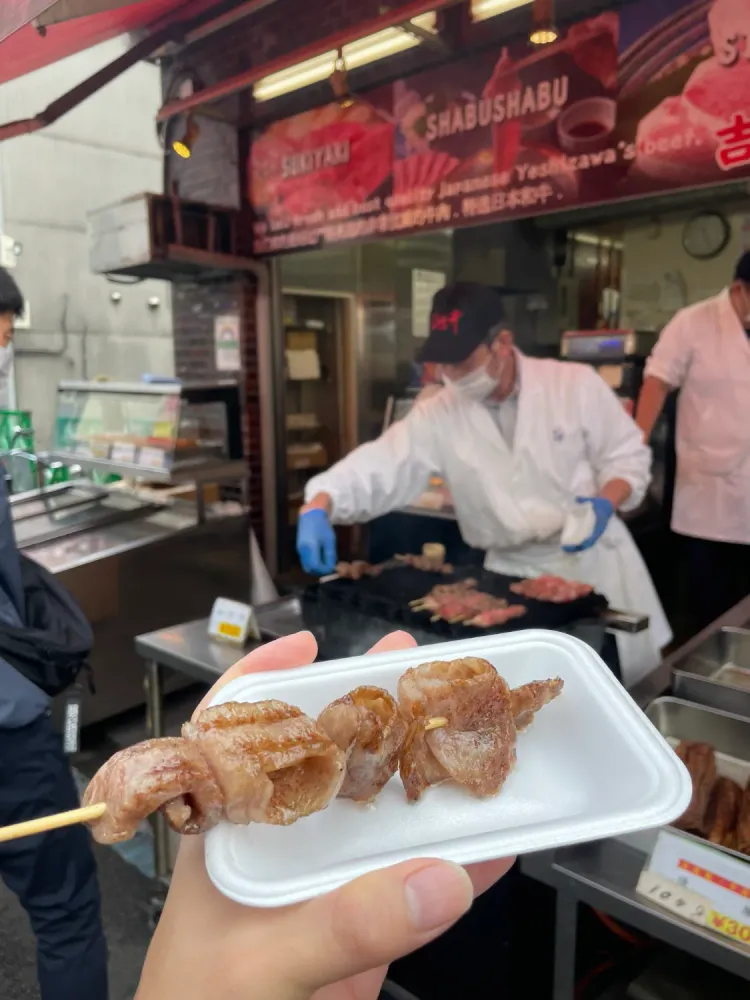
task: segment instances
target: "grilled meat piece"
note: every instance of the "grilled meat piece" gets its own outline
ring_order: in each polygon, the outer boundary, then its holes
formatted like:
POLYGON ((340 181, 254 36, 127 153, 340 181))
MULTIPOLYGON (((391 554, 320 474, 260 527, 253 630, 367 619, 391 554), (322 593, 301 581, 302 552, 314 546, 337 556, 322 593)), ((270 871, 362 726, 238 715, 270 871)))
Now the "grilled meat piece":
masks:
POLYGON ((750 855, 750 782, 749 782, 743 793, 739 809, 736 827, 736 849, 740 852, 744 854, 750 855))
POLYGON ((512 711, 515 722, 516 730, 521 731, 529 726, 537 712, 551 701, 558 697, 562 691, 564 683, 562 679, 558 677, 551 679, 531 682, 510 691, 512 711))
POLYGON ((196 744, 214 774, 222 792, 225 818, 231 822, 243 824, 253 822, 286 825, 322 809, 338 794, 345 775, 345 755, 317 724, 297 708, 275 700, 253 703, 230 703, 206 709, 194 721, 183 725, 183 736, 196 744))
POLYGON ((451 778, 464 785, 479 797, 497 794, 516 761, 516 735, 508 686, 488 661, 468 656, 458 660, 429 662, 408 670, 401 677, 398 684, 399 706, 412 724, 399 768, 409 801, 417 801, 429 785, 451 778), (427 719, 441 717, 448 720, 446 727, 425 731, 427 719))
POLYGON ((359 687, 326 707, 318 718, 318 724, 346 755, 346 774, 338 796, 361 802, 371 802, 396 772, 407 733, 407 722, 400 714, 396 701, 386 690, 375 687, 359 687))
POLYGON ((103 816, 91 824, 93 836, 99 843, 112 844, 130 839, 136 832, 140 823, 151 813, 162 807, 170 824, 177 832, 191 834, 203 832, 216 825, 223 815, 222 793, 212 771, 197 747, 181 737, 145 741, 115 753, 99 770, 89 784, 83 797, 83 806, 105 801, 107 809, 103 816))
POLYGON ((709 842, 723 846, 736 828, 743 791, 737 783, 726 777, 718 777, 715 782, 710 797, 705 820, 705 835, 709 842))
POLYGON ((682 741, 675 750, 689 771, 693 785, 693 795, 687 810, 674 824, 677 828, 704 834, 706 813, 710 796, 716 777, 716 764, 715 753, 712 747, 706 743, 686 741, 682 741))

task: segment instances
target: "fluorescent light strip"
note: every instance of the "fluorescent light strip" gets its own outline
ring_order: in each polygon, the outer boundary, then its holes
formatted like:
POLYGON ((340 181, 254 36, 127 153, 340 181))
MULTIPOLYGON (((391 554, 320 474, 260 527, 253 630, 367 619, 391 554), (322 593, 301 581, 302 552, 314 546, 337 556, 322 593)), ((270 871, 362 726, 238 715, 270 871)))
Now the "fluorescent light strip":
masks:
POLYGON ((474 22, 485 20, 506 12, 510 10, 525 6, 534 1, 532 0, 471 0, 471 15, 474 22))
MULTIPOLYGON (((290 68, 268 76, 257 82, 253 88, 253 96, 257 102, 267 101, 326 79, 332 73, 337 56, 337 51, 330 51, 290 68)), ((344 61, 348 69, 358 68, 378 60, 410 49, 419 45, 421 40, 404 30, 392 27, 343 46, 344 61)), ((436 23, 436 12, 429 12, 413 19, 410 23, 429 31, 433 31, 436 23)))

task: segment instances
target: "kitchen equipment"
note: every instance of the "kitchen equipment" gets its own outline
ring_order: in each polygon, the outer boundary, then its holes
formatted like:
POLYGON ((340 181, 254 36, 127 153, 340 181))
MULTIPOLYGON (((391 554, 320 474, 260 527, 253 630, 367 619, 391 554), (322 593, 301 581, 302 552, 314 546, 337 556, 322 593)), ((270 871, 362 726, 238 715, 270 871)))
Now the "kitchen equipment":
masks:
POLYGON ((511 592, 510 585, 519 579, 472 567, 456 567, 450 575, 425 572, 410 566, 398 565, 374 577, 363 576, 360 580, 326 578, 308 587, 304 595, 306 600, 332 600, 407 627, 411 626, 423 628, 449 639, 459 639, 484 636, 492 632, 536 628, 558 629, 585 619, 601 620, 607 627, 635 633, 647 627, 648 618, 637 614, 625 615, 607 609, 607 600, 597 592, 561 605, 522 597, 511 592), (414 611, 409 603, 426 595, 435 585, 453 583, 469 577, 477 579, 477 589, 506 599, 509 604, 523 604, 528 612, 503 626, 481 629, 442 620, 431 622, 431 613, 414 611))
POLYGON ((725 627, 718 630, 674 666, 673 671, 673 689, 677 697, 750 718, 750 628, 725 627))
POLYGON ((687 770, 593 651, 581 641, 554 632, 532 631, 465 641, 319 663, 299 669, 244 676, 228 684, 214 697, 213 704, 274 698, 295 704, 314 717, 331 701, 359 685, 378 685, 395 692, 400 674, 428 659, 476 656, 488 658, 512 686, 547 677, 561 676, 565 683, 563 694, 539 713, 530 727, 518 736, 518 764, 498 796, 479 800, 451 783, 427 789, 422 801, 409 805, 399 778, 394 776, 370 808, 337 798, 328 808, 287 827, 218 825, 206 837, 206 862, 209 876, 224 895, 247 905, 279 907, 324 893, 366 872, 415 857, 439 857, 462 864, 554 848, 672 822, 687 807, 692 791, 687 770))

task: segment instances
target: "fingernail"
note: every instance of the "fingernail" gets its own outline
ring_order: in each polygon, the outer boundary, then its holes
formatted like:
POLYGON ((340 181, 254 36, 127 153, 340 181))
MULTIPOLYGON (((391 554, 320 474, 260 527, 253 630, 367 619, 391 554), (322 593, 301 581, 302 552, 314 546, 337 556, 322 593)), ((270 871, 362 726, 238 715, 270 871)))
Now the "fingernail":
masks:
POLYGON ((460 866, 445 862, 436 862, 420 869, 407 879, 405 885, 405 895, 412 924, 415 930, 427 932, 441 928, 457 919, 469 910, 473 899, 473 887, 468 875, 460 866))

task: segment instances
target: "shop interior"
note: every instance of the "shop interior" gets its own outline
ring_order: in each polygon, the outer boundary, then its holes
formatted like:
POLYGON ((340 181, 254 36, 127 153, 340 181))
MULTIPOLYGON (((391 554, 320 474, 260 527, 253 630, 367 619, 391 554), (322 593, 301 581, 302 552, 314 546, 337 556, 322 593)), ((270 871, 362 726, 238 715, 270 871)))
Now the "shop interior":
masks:
MULTIPOLYGON (((296 518, 305 482, 356 443, 373 438, 410 408, 420 389, 436 377, 413 362, 421 340, 427 333, 430 295, 447 280, 473 280, 501 288, 517 348, 528 355, 564 358, 594 365, 632 414, 642 380, 643 365, 662 327, 678 309, 717 293, 728 283, 731 269, 749 238, 745 201, 730 197, 724 200, 694 194, 688 201, 619 208, 619 215, 554 217, 423 234, 353 246, 334 247, 283 256, 279 267, 284 301, 286 469, 287 508, 279 511, 279 564, 283 580, 296 566, 294 543, 296 518)), ((674 475, 674 400, 670 400, 653 436, 653 480, 646 502, 628 519, 678 636, 689 631, 689 623, 680 622, 679 547, 668 530, 674 475)), ((359 556, 379 561, 410 545, 436 539, 446 543, 452 560, 471 560, 457 532, 446 485, 437 478, 410 509, 377 520, 362 531, 350 532, 343 557, 359 556)))

